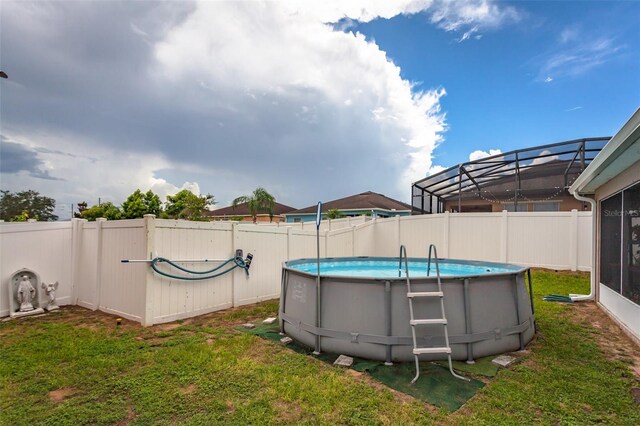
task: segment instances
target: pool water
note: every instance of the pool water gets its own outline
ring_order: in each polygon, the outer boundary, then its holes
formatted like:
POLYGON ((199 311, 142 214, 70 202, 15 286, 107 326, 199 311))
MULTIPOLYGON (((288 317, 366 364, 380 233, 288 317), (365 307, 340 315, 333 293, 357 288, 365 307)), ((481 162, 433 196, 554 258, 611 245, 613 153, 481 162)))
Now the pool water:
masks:
MULTIPOLYGON (((322 259, 320 266, 320 275, 335 276, 390 278, 405 277, 404 263, 399 271, 399 260, 367 260, 333 261, 322 259)), ((513 268, 507 267, 503 264, 499 266, 485 262, 481 263, 439 260, 440 276, 453 276, 478 275, 513 272, 519 268, 514 266, 513 268)), ((409 261, 409 277, 424 277, 436 275, 435 262, 431 261, 430 273, 427 275, 428 264, 426 259, 409 261)), ((312 274, 317 274, 317 262, 308 259, 303 262, 289 263, 290 268, 312 274)))

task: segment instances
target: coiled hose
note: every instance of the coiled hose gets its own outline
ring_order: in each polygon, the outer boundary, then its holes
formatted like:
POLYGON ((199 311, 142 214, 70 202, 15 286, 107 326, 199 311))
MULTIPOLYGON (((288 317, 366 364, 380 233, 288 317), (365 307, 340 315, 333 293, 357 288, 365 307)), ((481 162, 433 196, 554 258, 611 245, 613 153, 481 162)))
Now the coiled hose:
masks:
POLYGON ((221 276, 237 268, 243 268, 248 276, 251 259, 248 257, 246 261, 240 256, 234 256, 216 267, 212 269, 203 271, 196 271, 185 268, 175 263, 168 259, 161 257, 157 257, 152 260, 150 265, 153 270, 160 275, 170 278, 181 280, 195 281, 196 280, 205 280, 221 276), (158 263, 167 263, 177 269, 186 273, 195 275, 197 276, 190 276, 176 275, 163 271, 158 268, 158 263), (227 268, 228 269, 220 270, 231 262, 234 263, 227 268))

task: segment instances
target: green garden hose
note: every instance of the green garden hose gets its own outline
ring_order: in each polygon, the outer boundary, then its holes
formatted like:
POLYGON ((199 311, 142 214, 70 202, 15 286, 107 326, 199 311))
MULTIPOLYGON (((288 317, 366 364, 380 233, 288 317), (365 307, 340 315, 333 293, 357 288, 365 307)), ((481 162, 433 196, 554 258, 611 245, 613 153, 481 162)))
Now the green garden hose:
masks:
POLYGON ((196 280, 205 280, 221 276, 231 271, 236 268, 243 268, 248 275, 251 262, 253 256, 249 253, 246 260, 239 256, 235 256, 225 261, 218 266, 212 269, 204 271, 198 271, 190 270, 179 265, 166 258, 158 257, 152 259, 150 265, 153 270, 160 275, 170 278, 181 280, 195 281, 196 280), (167 263, 173 267, 186 273, 195 275, 197 276, 186 276, 170 274, 159 269, 157 265, 159 263, 167 263), (234 263, 227 268, 228 269, 220 270, 231 262, 234 263))
POLYGON ((573 303, 573 300, 569 297, 560 295, 553 294, 542 297, 544 298, 542 299, 546 301, 560 302, 573 303))

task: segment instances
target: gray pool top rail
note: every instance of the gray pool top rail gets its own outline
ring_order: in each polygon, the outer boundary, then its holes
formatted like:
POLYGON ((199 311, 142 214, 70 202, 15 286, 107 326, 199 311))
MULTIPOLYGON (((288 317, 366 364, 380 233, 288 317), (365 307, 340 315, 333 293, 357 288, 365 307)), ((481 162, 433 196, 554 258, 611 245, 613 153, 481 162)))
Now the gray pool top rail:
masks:
MULTIPOLYGON (((344 258, 320 258, 320 275, 328 277, 354 277, 376 279, 403 278, 405 276, 404 267, 399 268, 399 259, 391 257, 348 257, 344 258)), ((526 268, 518 265, 492 262, 449 259, 439 259, 440 275, 444 277, 460 276, 461 277, 484 276, 498 274, 510 274, 526 270, 526 268)), ((409 258, 409 274, 411 278, 436 277, 435 260, 429 265, 427 258, 409 258)), ((312 275, 317 275, 317 259, 301 259, 288 261, 283 263, 284 268, 312 275)))

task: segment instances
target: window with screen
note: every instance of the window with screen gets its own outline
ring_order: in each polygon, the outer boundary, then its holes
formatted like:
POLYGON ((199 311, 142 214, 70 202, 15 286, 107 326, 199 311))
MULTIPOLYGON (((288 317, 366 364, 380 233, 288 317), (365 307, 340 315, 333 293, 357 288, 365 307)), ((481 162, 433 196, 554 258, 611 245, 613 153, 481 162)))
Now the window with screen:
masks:
POLYGON ((600 234, 601 238, 600 249, 600 282, 618 293, 621 293, 621 238, 622 194, 620 193, 601 201, 600 206, 600 234))
POLYGON ((518 203, 517 206, 513 203, 509 203, 504 205, 504 210, 506 210, 509 212, 527 212, 528 210, 528 204, 526 203, 518 203))
POLYGON ((533 211, 539 212, 544 211, 559 211, 560 209, 560 202, 542 202, 540 203, 534 203, 533 206, 533 211))
POLYGON ((621 294, 628 299, 635 303, 640 305, 640 183, 637 184, 623 191, 622 240, 622 247, 623 251, 622 262, 622 277, 621 294))

